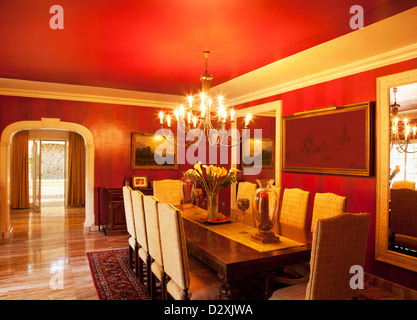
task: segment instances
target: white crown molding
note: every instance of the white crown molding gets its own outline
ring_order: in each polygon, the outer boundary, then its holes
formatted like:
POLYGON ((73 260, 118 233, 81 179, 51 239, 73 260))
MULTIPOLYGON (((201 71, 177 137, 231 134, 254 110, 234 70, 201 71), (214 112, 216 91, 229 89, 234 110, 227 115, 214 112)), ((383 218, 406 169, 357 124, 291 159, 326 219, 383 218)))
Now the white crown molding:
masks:
POLYGON ((415 21, 417 21, 417 7, 416 7, 362 29, 350 33, 338 38, 316 46, 253 71, 212 88, 214 92, 224 95, 229 104, 233 106, 328 81, 358 73, 407 60, 417 57, 417 34, 415 30, 415 21))
POLYGON ((118 89, 88 86, 73 85, 58 83, 53 83, 34 81, 5 78, 0 78, 0 95, 4 95, 26 97, 64 100, 90 102, 94 102, 112 104, 141 106, 163 108, 173 108, 184 99, 182 96, 133 91, 118 89))

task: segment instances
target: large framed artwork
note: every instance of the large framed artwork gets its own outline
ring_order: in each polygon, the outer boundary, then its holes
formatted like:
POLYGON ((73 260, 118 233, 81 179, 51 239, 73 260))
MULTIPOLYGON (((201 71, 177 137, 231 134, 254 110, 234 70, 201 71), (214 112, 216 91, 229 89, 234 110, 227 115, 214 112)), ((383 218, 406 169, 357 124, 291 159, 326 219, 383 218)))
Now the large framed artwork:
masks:
POLYGON ((256 139, 250 138, 252 139, 247 139, 242 142, 242 167, 254 167, 257 163, 262 164, 262 168, 274 168, 275 144, 275 139, 268 138, 256 139), (262 157, 261 160, 256 158, 259 158, 262 157))
POLYGON ((169 146, 167 141, 162 136, 151 133, 141 133, 131 132, 131 170, 157 170, 166 169, 177 170, 178 168, 175 151, 176 149, 173 145, 169 146), (163 153, 155 155, 155 151, 162 143, 166 144, 168 148, 163 148, 163 153), (161 158, 168 159, 172 159, 172 161, 162 163, 161 158))
POLYGON ((365 176, 371 175, 371 116, 372 102, 367 102, 343 107, 335 107, 330 110, 322 109, 323 111, 301 113, 283 117, 282 122, 282 158, 283 171, 348 175, 365 176))

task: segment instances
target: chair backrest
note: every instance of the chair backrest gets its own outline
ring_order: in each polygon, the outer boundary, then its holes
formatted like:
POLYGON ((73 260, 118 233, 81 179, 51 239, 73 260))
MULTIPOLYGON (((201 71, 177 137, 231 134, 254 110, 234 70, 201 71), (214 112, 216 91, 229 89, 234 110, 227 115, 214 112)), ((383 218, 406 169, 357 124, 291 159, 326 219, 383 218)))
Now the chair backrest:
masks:
POLYGON ((123 195, 125 214, 126 222, 127 226, 127 230, 130 236, 136 239, 136 235, 135 228, 133 213, 132 203, 131 194, 132 189, 131 188, 127 186, 123 186, 122 191, 123 189, 123 195))
POLYGON ((394 181, 392 184, 392 189, 407 188, 411 189, 415 189, 415 182, 411 181, 403 180, 399 180, 401 181, 394 181))
POLYGON ((390 215, 391 231, 393 233, 397 233, 409 236, 417 237, 417 190, 405 188, 400 189, 391 189, 391 211, 390 215))
POLYGON ((132 204, 136 235, 136 239, 139 245, 148 252, 148 242, 146 225, 143 198, 144 197, 143 193, 138 190, 132 190, 131 194, 132 198, 132 204))
POLYGON ((165 179, 163 180, 159 180, 153 181, 153 195, 157 198, 159 202, 167 203, 171 203, 173 205, 177 205, 181 204, 181 180, 165 179))
POLYGON ((352 289, 350 282, 355 273, 350 273, 352 266, 359 266, 363 268, 365 259, 370 217, 369 213, 361 213, 357 214, 345 213, 334 217, 318 220, 314 229, 310 265, 310 276, 306 291, 306 300, 338 300, 351 299, 358 293, 357 289, 352 289))
POLYGON ((284 189, 282 203, 279 218, 279 222, 290 225, 300 228, 305 229, 307 228, 308 213, 310 194, 310 192, 302 190, 298 188, 291 189, 284 189))
POLYGON ((163 261, 161 245, 160 232, 160 228, 158 206, 158 201, 155 197, 148 195, 150 196, 144 196, 144 200, 145 216, 147 232, 148 240, 149 254, 159 265, 164 266, 163 261))
POLYGON ((162 254, 164 262, 164 272, 182 289, 188 289, 190 282, 188 258, 186 246, 186 241, 182 218, 180 212, 170 204, 164 203, 159 203, 158 208, 160 220, 160 229, 162 250, 162 254))
POLYGON ((328 218, 339 215, 346 211, 347 198, 342 196, 337 195, 333 193, 315 193, 314 203, 312 217, 311 226, 311 230, 313 233, 317 220, 325 218, 328 218))

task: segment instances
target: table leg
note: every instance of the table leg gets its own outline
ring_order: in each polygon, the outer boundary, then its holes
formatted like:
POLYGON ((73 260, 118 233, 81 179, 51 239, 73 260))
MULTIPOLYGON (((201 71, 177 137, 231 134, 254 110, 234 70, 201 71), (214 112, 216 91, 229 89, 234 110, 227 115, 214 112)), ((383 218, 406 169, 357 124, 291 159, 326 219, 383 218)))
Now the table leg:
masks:
POLYGON ((240 300, 241 298, 239 290, 233 283, 225 281, 223 285, 220 287, 219 292, 219 296, 220 300, 240 300))

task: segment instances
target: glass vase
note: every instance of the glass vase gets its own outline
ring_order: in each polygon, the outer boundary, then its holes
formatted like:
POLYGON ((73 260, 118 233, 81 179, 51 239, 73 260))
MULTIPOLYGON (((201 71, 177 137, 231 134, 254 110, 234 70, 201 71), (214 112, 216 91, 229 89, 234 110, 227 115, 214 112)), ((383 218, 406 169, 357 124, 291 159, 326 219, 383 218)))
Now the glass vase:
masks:
POLYGON ((218 214, 218 200, 219 194, 217 193, 207 193, 207 220, 214 220, 217 218, 218 214))
POLYGON ((190 177, 187 175, 185 173, 181 180, 181 197, 182 207, 186 209, 188 208, 192 208, 193 207, 194 197, 195 196, 194 191, 196 184, 194 180, 190 177))
POLYGON ((268 243, 279 242, 279 238, 274 234, 272 230, 276 219, 276 215, 278 210, 278 196, 276 192, 269 186, 265 188, 258 188, 253 195, 253 213, 255 217, 257 230, 256 234, 251 236, 252 240, 262 243, 268 243))

